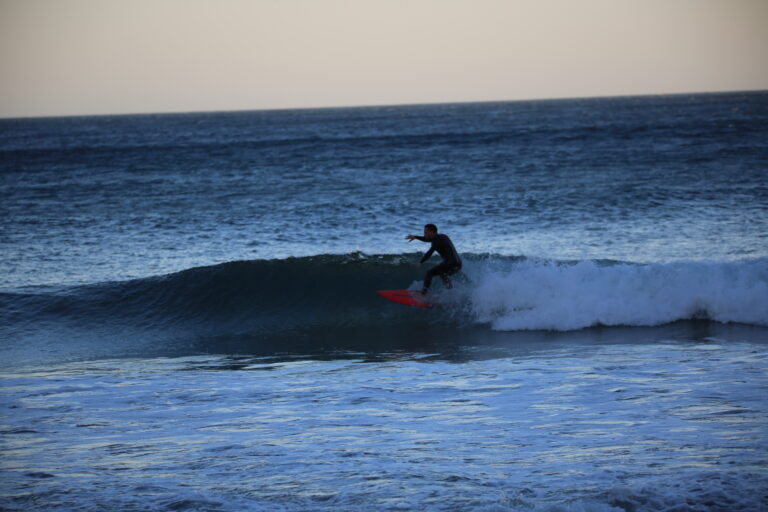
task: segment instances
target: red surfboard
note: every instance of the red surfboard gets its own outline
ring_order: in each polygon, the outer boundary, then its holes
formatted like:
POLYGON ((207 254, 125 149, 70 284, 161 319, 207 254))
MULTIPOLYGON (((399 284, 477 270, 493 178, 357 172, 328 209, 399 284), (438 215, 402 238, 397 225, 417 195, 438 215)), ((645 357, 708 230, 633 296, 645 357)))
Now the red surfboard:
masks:
POLYGON ((428 308, 433 306, 419 291, 399 290, 377 290, 377 293, 388 300, 401 304, 414 307, 423 307, 428 308))

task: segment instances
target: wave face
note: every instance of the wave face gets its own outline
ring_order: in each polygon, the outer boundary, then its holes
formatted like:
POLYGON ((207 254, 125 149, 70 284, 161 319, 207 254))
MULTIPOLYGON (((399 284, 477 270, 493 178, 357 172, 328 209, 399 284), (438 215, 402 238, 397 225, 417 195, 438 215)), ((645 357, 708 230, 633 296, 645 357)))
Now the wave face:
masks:
POLYGON ((595 326, 656 326, 690 318, 768 326, 768 258, 728 263, 675 263, 642 265, 602 261, 561 262, 512 257, 474 255, 466 258, 463 277, 456 280, 456 288, 449 292, 436 280, 433 298, 442 306, 428 312, 389 303, 374 293, 376 289, 417 286, 422 273, 415 270, 416 254, 367 256, 357 253, 271 260, 240 261, 193 269, 158 277, 67 288, 47 293, 0 293, 0 331, 10 358, 35 359, 41 353, 56 359, 174 355, 204 353, 249 353, 316 352, 320 350, 431 350, 423 344, 447 338, 453 332, 467 328, 500 331, 542 330, 565 331, 595 326))

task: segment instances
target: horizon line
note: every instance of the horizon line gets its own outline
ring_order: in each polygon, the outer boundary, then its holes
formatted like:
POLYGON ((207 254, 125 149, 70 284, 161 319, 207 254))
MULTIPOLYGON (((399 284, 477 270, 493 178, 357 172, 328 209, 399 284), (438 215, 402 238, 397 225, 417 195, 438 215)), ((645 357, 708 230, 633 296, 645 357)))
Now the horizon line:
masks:
POLYGON ((118 117, 166 115, 223 114, 230 113, 269 112, 315 110, 327 110, 408 107, 497 103, 513 103, 555 101, 600 99, 667 96, 708 95, 768 92, 768 89, 746 89, 676 92, 641 93, 635 94, 614 94, 602 95, 537 97, 514 99, 419 102, 341 105, 305 107, 244 108, 240 109, 219 109, 150 111, 83 114, 47 114, 20 116, 6 116, 0 115, 0 121, 97 117, 118 117))

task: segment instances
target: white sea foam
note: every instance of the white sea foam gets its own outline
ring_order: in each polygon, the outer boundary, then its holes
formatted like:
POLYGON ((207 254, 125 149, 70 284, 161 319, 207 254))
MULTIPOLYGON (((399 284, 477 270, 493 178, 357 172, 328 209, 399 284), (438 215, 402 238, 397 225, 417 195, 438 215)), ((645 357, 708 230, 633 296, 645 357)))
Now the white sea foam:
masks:
POLYGON ((494 330, 522 330, 543 329, 564 331, 600 325, 654 326, 685 319, 704 318, 721 322, 732 322, 768 326, 768 258, 736 262, 718 263, 684 262, 642 265, 624 264, 604 264, 591 261, 569 264, 548 261, 524 260, 504 265, 491 261, 479 264, 468 271, 473 283, 469 292, 470 310, 475 320, 490 324, 494 330))

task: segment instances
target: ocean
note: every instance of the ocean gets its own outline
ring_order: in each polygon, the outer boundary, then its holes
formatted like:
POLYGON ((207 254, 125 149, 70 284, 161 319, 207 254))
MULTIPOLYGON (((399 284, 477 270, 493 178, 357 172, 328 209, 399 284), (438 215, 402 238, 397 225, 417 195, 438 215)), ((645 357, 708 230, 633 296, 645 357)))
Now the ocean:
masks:
POLYGON ((517 511, 768 511, 768 92, 730 93, 327 109, 20 119, 0 119, 0 511, 517 511), (431 309, 409 308, 378 297, 376 289, 419 289, 425 268, 415 266, 429 245, 404 238, 421 232, 427 222, 450 236, 465 262, 452 290, 434 281, 431 309))

